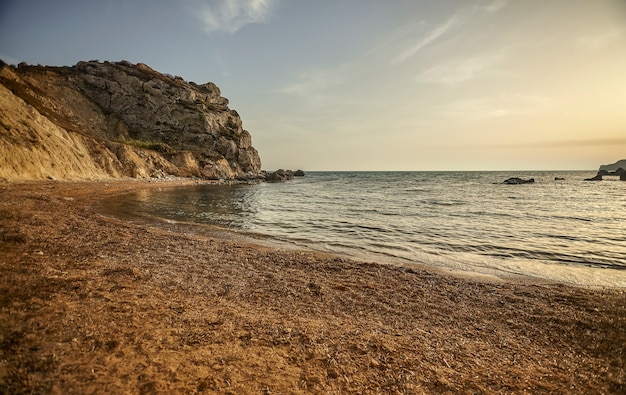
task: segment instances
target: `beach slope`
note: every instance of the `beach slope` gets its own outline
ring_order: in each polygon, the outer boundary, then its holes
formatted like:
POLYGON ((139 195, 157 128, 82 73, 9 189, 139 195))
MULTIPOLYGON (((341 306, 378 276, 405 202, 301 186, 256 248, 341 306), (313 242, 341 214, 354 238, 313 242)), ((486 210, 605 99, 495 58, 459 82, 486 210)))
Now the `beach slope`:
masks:
MULTIPOLYGON (((269 248, 204 230, 170 224, 136 224, 98 215, 91 207, 97 199, 143 188, 164 187, 165 183, 113 181, 109 182, 43 182, 0 184, 0 392, 5 393, 298 393, 624 393, 626 389, 626 294, 620 289, 599 290, 555 284, 495 281, 454 277, 421 268, 399 268, 300 251, 269 248)), ((169 186, 190 181, 173 181, 169 186)))

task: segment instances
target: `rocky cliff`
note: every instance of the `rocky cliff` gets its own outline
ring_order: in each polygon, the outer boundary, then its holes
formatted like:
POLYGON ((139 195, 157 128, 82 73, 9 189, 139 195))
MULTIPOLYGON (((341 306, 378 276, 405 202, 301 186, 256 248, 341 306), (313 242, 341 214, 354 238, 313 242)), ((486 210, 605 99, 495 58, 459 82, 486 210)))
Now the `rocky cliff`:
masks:
POLYGON ((143 64, 135 65, 124 61, 115 63, 90 61, 79 63, 72 67, 52 67, 20 65, 15 67, 0 63, 0 177, 8 180, 52 178, 59 179, 92 179, 129 176, 134 177, 195 176, 210 179, 248 179, 261 177, 261 165, 258 153, 252 146, 250 134, 244 130, 238 113, 228 108, 228 100, 222 96, 218 87, 213 82, 200 85, 175 77, 159 73, 143 64))

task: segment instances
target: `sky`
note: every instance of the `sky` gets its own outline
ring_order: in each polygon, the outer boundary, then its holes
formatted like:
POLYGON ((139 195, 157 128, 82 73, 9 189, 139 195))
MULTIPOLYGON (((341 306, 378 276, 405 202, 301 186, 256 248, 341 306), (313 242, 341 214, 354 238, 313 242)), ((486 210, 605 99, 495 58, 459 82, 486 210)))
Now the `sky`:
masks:
POLYGON ((626 158, 626 0, 180 0, 71 1, 0 0, 0 58, 11 64, 72 65, 82 60, 143 62, 159 72, 180 76, 188 81, 216 83, 240 115, 266 170, 282 168, 317 170, 585 170, 626 158))

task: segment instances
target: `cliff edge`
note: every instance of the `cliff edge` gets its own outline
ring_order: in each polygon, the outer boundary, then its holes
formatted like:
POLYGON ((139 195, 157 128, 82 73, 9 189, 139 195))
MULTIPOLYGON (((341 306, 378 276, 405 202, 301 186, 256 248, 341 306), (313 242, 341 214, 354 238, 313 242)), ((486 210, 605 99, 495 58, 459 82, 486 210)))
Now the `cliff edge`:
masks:
POLYGON ((134 64, 124 61, 114 63, 89 61, 70 67, 31 66, 23 64, 15 67, 0 63, 0 179, 13 180, 44 179, 96 179, 114 177, 136 177, 195 176, 208 179, 252 179, 261 177, 261 163, 258 153, 252 145, 251 136, 242 126, 241 118, 236 111, 229 109, 227 100, 213 82, 200 85, 158 72, 143 64, 134 64))

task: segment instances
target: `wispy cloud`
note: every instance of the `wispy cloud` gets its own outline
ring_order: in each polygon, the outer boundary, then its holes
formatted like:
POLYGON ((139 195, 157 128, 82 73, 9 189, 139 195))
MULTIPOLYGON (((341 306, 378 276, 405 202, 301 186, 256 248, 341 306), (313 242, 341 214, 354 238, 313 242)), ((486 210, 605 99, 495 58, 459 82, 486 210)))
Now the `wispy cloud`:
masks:
POLYGON ((330 69, 310 70, 297 74, 297 81, 280 89, 281 92, 296 96, 302 97, 308 99, 312 102, 318 101, 331 94, 329 90, 336 86, 345 82, 346 76, 347 65, 341 65, 334 69, 330 69))
POLYGON ((485 7, 485 10, 492 13, 498 11, 502 9, 508 4, 509 0, 495 0, 485 7))
POLYGON ((413 37, 416 31, 421 31, 427 23, 423 20, 419 20, 409 24, 401 25, 397 27, 387 35, 387 37, 381 41, 376 43, 368 50, 366 52, 368 55, 377 54, 382 51, 386 51, 395 44, 402 40, 404 40, 408 37, 413 37))
POLYGON ((497 67, 505 58, 505 51, 485 53, 480 55, 454 61, 428 69, 417 75, 415 78, 418 82, 423 82, 447 85, 452 85, 473 80, 479 78, 491 78, 499 76, 509 75, 510 73, 497 67))
POLYGON ((273 0, 204 0, 193 3, 191 7, 195 15, 202 22, 204 31, 208 34, 217 33, 225 33, 232 34, 249 24, 262 23, 266 23, 270 17, 275 1, 273 0))
POLYGON ((501 118, 509 116, 524 115, 536 113, 548 110, 554 106, 554 101, 547 97, 541 95, 529 94, 509 94, 490 97, 465 99, 448 103, 438 112, 448 119, 464 122, 501 118))
POLYGON ((298 81, 281 89, 282 92, 301 96, 305 96, 313 92, 319 91, 326 87, 336 84, 341 82, 341 77, 326 71, 312 71, 301 73, 298 77, 298 81))
MULTIPOLYGON (((415 56, 419 51, 435 42, 446 35, 456 30, 460 26, 480 15, 491 15, 501 10, 507 5, 509 0, 494 0, 485 6, 476 6, 464 7, 460 9, 454 14, 442 23, 429 30, 424 34, 415 42, 403 49, 397 56, 392 59, 392 64, 396 64, 401 63, 415 56)), ((420 25, 424 24, 423 20, 420 25)))
POLYGON ((579 45, 589 50, 599 50, 604 48, 612 42, 620 37, 623 33, 623 29, 610 29, 610 30, 589 34, 579 37, 577 41, 579 45))
POLYGON ((392 60, 393 64, 401 63, 412 57, 416 54, 423 48, 435 41, 461 22, 461 18, 456 13, 442 24, 429 31, 425 36, 421 38, 414 44, 405 49, 392 60))

